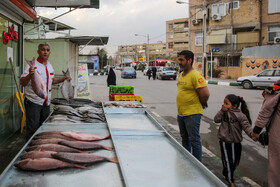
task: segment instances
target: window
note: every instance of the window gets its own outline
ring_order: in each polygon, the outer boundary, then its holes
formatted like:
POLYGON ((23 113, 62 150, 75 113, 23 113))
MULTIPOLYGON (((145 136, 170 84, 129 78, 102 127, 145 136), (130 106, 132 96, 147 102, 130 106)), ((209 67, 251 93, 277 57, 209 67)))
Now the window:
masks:
POLYGON ((212 7, 212 11, 210 12, 213 14, 211 14, 213 18, 213 15, 217 14, 221 16, 225 16, 226 14, 225 8, 225 4, 213 4, 212 7))
POLYGON ((168 36, 169 39, 172 39, 173 37, 173 33, 169 33, 168 36))
POLYGON ((173 48, 173 42, 169 42, 168 44, 168 48, 173 48))
POLYGON ((202 46, 203 42, 203 36, 202 32, 198 32, 200 33, 195 33, 195 46, 202 46))
POLYGON ((240 57, 238 56, 232 56, 226 57, 228 56, 224 56, 222 57, 218 57, 218 66, 223 67, 240 67, 240 57))
POLYGON ((268 12, 269 14, 274 13, 279 13, 280 11, 280 1, 278 0, 268 0, 268 12))
POLYGON ((270 26, 272 27, 268 27, 268 41, 270 42, 274 42, 274 38, 276 37, 280 37, 280 26, 270 26))
POLYGON ((232 9, 239 9, 239 1, 235 1, 231 2, 228 4, 230 6, 227 8, 232 9))
POLYGON ((275 70, 267 70, 259 74, 259 76, 272 76, 274 71, 275 70))
POLYGON ((171 23, 172 24, 168 24, 169 30, 172 30, 173 28, 173 24, 171 23))
POLYGON ((196 64, 197 63, 201 63, 202 61, 202 57, 200 56, 196 56, 195 59, 196 64))

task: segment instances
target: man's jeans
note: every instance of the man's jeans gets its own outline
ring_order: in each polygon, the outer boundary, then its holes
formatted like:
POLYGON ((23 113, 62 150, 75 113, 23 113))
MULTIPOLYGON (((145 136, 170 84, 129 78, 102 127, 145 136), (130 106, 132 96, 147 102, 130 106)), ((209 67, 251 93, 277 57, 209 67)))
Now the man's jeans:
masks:
POLYGON ((202 160, 202 146, 200 136, 200 126, 201 114, 193 114, 195 115, 183 116, 184 117, 177 116, 177 120, 179 125, 180 132, 182 139, 182 143, 183 147, 187 149, 195 157, 200 161, 202 160))

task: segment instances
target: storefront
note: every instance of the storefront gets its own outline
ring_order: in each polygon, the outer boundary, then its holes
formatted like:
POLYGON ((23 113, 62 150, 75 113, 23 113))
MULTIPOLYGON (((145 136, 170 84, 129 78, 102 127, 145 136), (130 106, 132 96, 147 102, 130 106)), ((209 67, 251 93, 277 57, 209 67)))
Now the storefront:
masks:
POLYGON ((19 78, 22 72, 23 60, 23 26, 24 20, 30 20, 36 19, 36 12, 27 4, 22 0, 2 0, 0 3, 0 59, 0 144, 17 131, 20 127, 21 118, 22 114, 18 101, 16 97, 17 88, 14 76, 14 74, 16 78, 19 84, 19 78), (12 60, 12 66, 9 60, 10 57, 12 60))

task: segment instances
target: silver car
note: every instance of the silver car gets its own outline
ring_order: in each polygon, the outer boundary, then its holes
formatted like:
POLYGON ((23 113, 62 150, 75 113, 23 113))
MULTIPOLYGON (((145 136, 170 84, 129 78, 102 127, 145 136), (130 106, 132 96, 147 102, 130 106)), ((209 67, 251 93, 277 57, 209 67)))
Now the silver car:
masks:
POLYGON ((256 75, 247 76, 239 77, 237 80, 238 83, 244 87, 242 88, 249 89, 255 87, 266 87, 270 86, 280 79, 280 69, 267 69, 263 71, 256 75))
POLYGON ((161 79, 161 80, 165 79, 169 79, 171 78, 175 80, 176 80, 177 76, 177 72, 174 68, 170 67, 160 67, 157 71, 156 73, 157 77, 157 79, 161 79))

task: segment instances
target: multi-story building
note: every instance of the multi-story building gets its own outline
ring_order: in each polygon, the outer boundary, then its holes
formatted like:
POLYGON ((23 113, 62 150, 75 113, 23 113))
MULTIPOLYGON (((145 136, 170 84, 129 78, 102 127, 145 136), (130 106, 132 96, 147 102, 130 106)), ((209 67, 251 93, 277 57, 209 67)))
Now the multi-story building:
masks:
POLYGON ((206 19, 206 45, 207 62, 206 69, 209 68, 211 50, 214 48, 219 48, 219 52, 213 52, 213 60, 215 65, 224 71, 224 77, 230 77, 235 78, 242 75, 240 68, 242 68, 241 63, 242 49, 246 47, 266 45, 272 45, 280 41, 280 2, 277 0, 258 0, 254 1, 244 0, 222 0, 218 1, 214 0, 205 0, 207 9, 203 5, 204 0, 190 0, 190 14, 192 22, 190 31, 191 35, 191 49, 195 55, 195 67, 202 71, 204 66, 202 62, 203 50, 203 10, 207 10, 206 19))
POLYGON ((125 59, 130 59, 136 62, 144 60, 145 61, 146 61, 148 53, 149 53, 149 56, 150 60, 154 60, 155 57, 161 57, 166 55, 166 43, 164 43, 160 41, 161 42, 154 43, 150 43, 148 49, 146 43, 142 44, 128 45, 124 45, 118 46, 117 57, 119 58, 117 58, 119 62, 124 63, 125 61, 125 59))
POLYGON ((168 56, 175 58, 177 57, 177 53, 183 50, 187 50, 189 47, 189 38, 188 33, 189 35, 189 25, 188 18, 180 18, 182 19, 178 19, 166 21, 166 35, 167 51, 166 51, 168 56))

